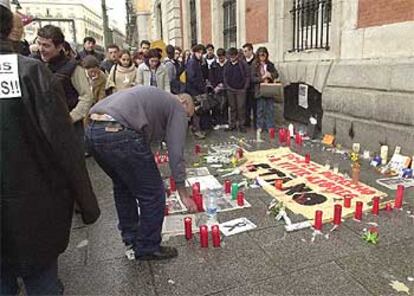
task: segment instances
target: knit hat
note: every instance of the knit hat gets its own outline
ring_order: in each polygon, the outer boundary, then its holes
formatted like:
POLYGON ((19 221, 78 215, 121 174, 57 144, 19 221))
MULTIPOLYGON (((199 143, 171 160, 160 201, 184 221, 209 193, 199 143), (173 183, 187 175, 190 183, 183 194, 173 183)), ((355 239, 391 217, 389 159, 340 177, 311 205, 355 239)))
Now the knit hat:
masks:
POLYGON ((83 60, 82 62, 85 69, 90 69, 92 68, 99 67, 99 62, 95 56, 91 55, 87 55, 83 60))
POLYGON ((0 6, 2 6, 10 10, 11 10, 10 1, 8 0, 0 0, 0 6))

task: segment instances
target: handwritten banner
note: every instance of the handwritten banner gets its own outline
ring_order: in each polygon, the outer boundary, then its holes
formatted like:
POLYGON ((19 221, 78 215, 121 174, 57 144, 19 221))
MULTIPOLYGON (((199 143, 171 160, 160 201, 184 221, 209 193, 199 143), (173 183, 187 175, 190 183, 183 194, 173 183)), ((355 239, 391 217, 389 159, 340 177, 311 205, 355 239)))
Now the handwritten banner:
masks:
POLYGON ((245 156, 248 160, 241 168, 245 176, 252 179, 258 178, 261 182, 264 190, 286 205, 292 211, 297 214, 300 214, 313 221, 315 210, 323 210, 323 219, 325 222, 333 220, 334 210, 334 204, 343 204, 344 197, 349 197, 353 200, 350 208, 343 208, 343 215, 344 217, 353 215, 356 201, 362 201, 364 211, 370 210, 372 206, 372 198, 376 196, 382 198, 387 195, 374 188, 362 183, 354 184, 350 179, 338 174, 315 162, 306 163, 304 157, 292 152, 289 148, 270 149, 269 150, 246 153, 245 156), (276 189, 274 185, 276 180, 283 180, 283 190, 276 189))

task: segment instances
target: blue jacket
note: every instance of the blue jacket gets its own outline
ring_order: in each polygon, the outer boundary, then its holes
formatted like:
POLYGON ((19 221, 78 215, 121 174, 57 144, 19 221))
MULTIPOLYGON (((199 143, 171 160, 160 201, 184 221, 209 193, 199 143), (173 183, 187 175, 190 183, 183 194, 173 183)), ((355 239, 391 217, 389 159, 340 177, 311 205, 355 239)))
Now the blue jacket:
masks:
POLYGON ((201 63, 201 61, 197 60, 194 56, 190 58, 190 59, 186 65, 187 80, 186 87, 186 92, 193 96, 201 95, 202 94, 206 93, 206 83, 203 74, 201 63))

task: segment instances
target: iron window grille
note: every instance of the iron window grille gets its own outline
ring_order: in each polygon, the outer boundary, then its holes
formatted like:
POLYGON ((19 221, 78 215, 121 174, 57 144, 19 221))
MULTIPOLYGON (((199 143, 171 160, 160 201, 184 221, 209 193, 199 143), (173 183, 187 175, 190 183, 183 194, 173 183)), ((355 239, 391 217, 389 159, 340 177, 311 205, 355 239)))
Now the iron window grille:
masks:
POLYGON ((197 32, 197 24, 196 5, 195 0, 190 0, 190 17, 191 35, 191 44, 192 46, 196 45, 198 41, 197 32))
POLYGON ((224 46, 226 49, 232 47, 236 47, 237 45, 237 31, 236 8, 236 1, 234 0, 225 0, 223 4, 224 14, 224 27, 223 31, 224 41, 224 46))
POLYGON ((319 49, 330 50, 330 32, 331 22, 332 0, 293 0, 293 6, 290 12, 292 18, 293 28, 292 48, 290 52, 298 52, 313 49, 319 49))

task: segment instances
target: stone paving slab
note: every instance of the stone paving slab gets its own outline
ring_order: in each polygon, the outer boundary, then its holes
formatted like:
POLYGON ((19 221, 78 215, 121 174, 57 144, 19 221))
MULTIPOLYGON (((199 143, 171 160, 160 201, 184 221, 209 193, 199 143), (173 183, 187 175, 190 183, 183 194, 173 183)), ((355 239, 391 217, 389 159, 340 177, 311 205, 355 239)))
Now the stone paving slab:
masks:
POLYGON ((237 236, 223 240, 222 248, 216 249, 211 246, 207 249, 201 249, 197 239, 185 246, 178 247, 179 257, 168 262, 164 262, 160 263, 156 262, 151 263, 154 276, 156 291, 158 295, 203 295, 217 292, 230 287, 235 287, 242 284, 255 282, 264 278, 281 274, 281 270, 270 259, 245 233, 237 236), (175 284, 169 284, 168 280, 172 280, 175 284))
POLYGON ((394 280, 403 283, 412 291, 414 290, 414 282, 408 280, 409 277, 414 278, 414 238, 389 245, 383 246, 372 246, 362 254, 338 259, 336 262, 345 272, 349 274, 359 282, 367 289, 375 295, 403 295, 392 288, 389 284, 394 280))
MULTIPOLYGON (((311 240, 313 231, 310 229, 290 233, 286 233, 283 226, 279 226, 256 231, 249 233, 249 234, 273 260, 279 267, 288 272, 305 268, 312 266, 321 264, 332 261, 338 258, 358 253, 363 251, 363 246, 360 239, 351 231, 344 227, 329 234, 329 239, 322 235, 318 235, 313 243, 311 240)), ((325 234, 329 233, 329 227, 325 226, 326 229, 325 234)))
POLYGON ((79 244, 88 240, 88 227, 78 229, 74 229, 71 231, 69 244, 66 250, 59 258, 59 265, 63 266, 74 265, 85 265, 87 256, 87 251, 88 247, 86 246, 82 247, 78 247, 79 244))
POLYGON ((125 258, 121 259, 115 259, 107 261, 98 262, 87 266, 65 266, 60 269, 59 275, 65 286, 65 295, 124 295, 141 295, 150 296, 155 295, 151 273, 148 263, 138 263, 129 261, 125 258))
POLYGON ((340 269, 336 264, 331 262, 326 264, 299 271, 278 277, 271 278, 253 285, 247 285, 229 290, 223 291, 214 295, 221 296, 261 295, 336 295, 371 295, 363 286, 340 269))

